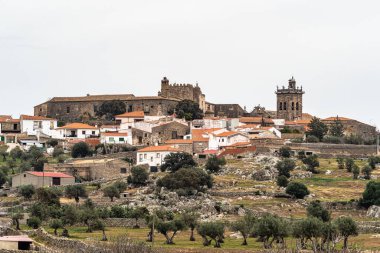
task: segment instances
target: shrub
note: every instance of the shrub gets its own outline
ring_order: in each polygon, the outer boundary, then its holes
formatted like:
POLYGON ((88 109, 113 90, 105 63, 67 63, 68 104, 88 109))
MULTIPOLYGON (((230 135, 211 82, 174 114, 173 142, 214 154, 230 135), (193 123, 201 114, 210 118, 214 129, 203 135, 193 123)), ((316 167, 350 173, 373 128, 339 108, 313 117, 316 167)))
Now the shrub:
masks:
POLYGON ((345 167, 347 171, 348 172, 352 172, 353 167, 355 163, 353 159, 351 158, 347 158, 345 161, 345 167))
POLYGON ((358 136, 359 135, 349 134, 351 135, 347 135, 344 137, 344 141, 346 144, 350 144, 359 145, 363 144, 363 140, 362 137, 358 136))
POLYGON ((132 167, 130 176, 128 176, 128 183, 133 184, 139 186, 146 185, 149 178, 149 173, 143 167, 137 166, 136 167, 132 167))
POLYGON ((30 200, 32 197, 36 192, 35 187, 32 185, 24 185, 19 188, 19 194, 25 198, 26 200, 30 200))
POLYGON ((304 184, 296 182, 291 182, 287 187, 286 189, 286 193, 293 196, 298 199, 302 199, 309 194, 310 194, 309 190, 307 188, 304 184))
POLYGON ((41 220, 37 217, 32 217, 34 216, 30 217, 27 221, 27 225, 32 228, 34 229, 38 229, 39 228, 41 224, 41 220))
POLYGON ((84 157, 88 156, 91 152, 90 153, 90 148, 88 144, 84 142, 79 142, 74 145, 72 149, 71 154, 73 158, 84 157))
POLYGON ((178 193, 181 195, 191 195, 195 191, 199 191, 203 192, 207 188, 211 188, 213 183, 212 177, 206 173, 202 170, 194 168, 184 168, 174 172, 176 173, 169 174, 162 178, 157 181, 157 187, 164 187, 170 190, 176 190, 176 191, 180 190, 178 193))
POLYGON ((52 157, 53 156, 55 158, 59 157, 59 156, 64 154, 64 152, 63 148, 59 147, 55 147, 53 151, 52 157))
POLYGON ((379 164, 380 162, 380 157, 378 157, 372 156, 368 158, 368 163, 371 168, 371 169, 375 169, 377 164, 379 164))
POLYGON ((309 143, 318 143, 319 141, 318 137, 317 137, 313 135, 309 135, 308 137, 307 135, 306 142, 309 143))
POLYGON ((205 168, 206 166, 206 170, 212 173, 217 173, 221 170, 221 166, 224 166, 226 163, 226 161, 224 157, 220 158, 216 157, 218 156, 213 155, 208 159, 205 168))
POLYGON ((103 189, 103 193, 105 197, 109 197, 111 201, 112 202, 113 202, 115 197, 118 198, 120 198, 120 193, 118 189, 118 188, 113 185, 111 186, 109 186, 103 189))
POLYGON ((364 179, 369 180, 371 179, 372 170, 370 166, 368 165, 366 165, 366 167, 365 165, 363 169, 362 167, 362 172, 364 176, 364 179))
POLYGON ((325 137, 324 135, 322 142, 327 143, 336 144, 340 144, 342 143, 342 139, 339 137, 327 135, 325 137))
POLYGON ((124 192, 127 188, 127 184, 125 182, 121 181, 118 181, 114 183, 113 186, 115 186, 119 191, 120 192, 124 192))
POLYGON ((85 185, 67 185, 65 189, 65 193, 66 197, 70 198, 74 198, 77 204, 79 201, 81 197, 85 198, 88 197, 87 191, 86 190, 84 186, 85 185))
POLYGON ((355 164, 352 170, 353 175, 353 179, 356 179, 354 180, 358 179, 359 173, 360 175, 360 170, 359 166, 355 164))
POLYGON ((323 221, 323 222, 327 222, 331 220, 330 214, 321 204, 319 201, 312 201, 307 208, 307 215, 310 217, 315 217, 323 221))
POLYGON ((56 139, 51 139, 47 141, 47 145, 51 147, 56 147, 58 144, 58 140, 56 139))
POLYGON ((307 157, 302 160, 303 163, 308 166, 308 170, 314 174, 316 174, 319 172, 315 169, 320 166, 319 160, 317 155, 312 155, 307 157))
POLYGON ((284 158, 290 158, 291 154, 291 148, 287 146, 284 146, 280 148, 279 151, 279 155, 284 158))
POLYGON ((287 187, 287 186, 289 182, 287 177, 283 175, 282 175, 278 177, 277 180, 277 185, 280 187, 287 187))
POLYGON ((173 172, 175 172, 180 169, 183 168, 193 167, 197 165, 193 158, 194 157, 190 154, 185 152, 180 152, 176 153, 171 153, 164 158, 164 164, 162 164, 161 168, 162 172, 167 170, 173 172))
POLYGON ((345 167, 345 160, 342 158, 337 158, 338 168, 339 169, 344 169, 345 167))
POLYGON ((287 158, 286 158, 282 160, 277 162, 278 163, 274 166, 277 168, 280 177, 282 175, 288 178, 290 177, 290 171, 294 170, 294 169, 296 165, 295 161, 291 159, 287 158))
POLYGON ((360 201, 360 205, 367 208, 373 205, 380 205, 380 182, 378 182, 372 181, 368 183, 360 201))

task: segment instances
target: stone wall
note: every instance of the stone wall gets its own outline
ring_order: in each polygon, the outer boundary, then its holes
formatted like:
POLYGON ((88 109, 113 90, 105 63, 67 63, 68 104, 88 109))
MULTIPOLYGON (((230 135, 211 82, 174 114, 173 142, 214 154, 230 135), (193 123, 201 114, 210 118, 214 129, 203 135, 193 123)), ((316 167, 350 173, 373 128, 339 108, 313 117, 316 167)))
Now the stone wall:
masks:
POLYGON ((215 116, 223 116, 229 118, 238 118, 244 116, 245 112, 245 110, 241 108, 241 106, 237 104, 216 104, 214 105, 215 111, 215 116))
POLYGON ((174 121, 169 123, 158 126, 152 128, 152 138, 159 141, 157 142, 159 143, 163 143, 169 140, 176 139, 183 139, 184 136, 190 134, 190 127, 187 125, 177 122, 174 121))

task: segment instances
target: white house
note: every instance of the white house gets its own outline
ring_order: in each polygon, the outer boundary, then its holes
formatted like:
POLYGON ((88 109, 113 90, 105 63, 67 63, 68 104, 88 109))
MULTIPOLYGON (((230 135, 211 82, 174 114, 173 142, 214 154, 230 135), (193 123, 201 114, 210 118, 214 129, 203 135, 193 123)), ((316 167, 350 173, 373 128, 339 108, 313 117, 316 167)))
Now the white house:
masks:
POLYGON ((164 162, 165 157, 171 153, 181 152, 180 151, 180 150, 170 145, 166 145, 162 146, 152 146, 141 149, 137 151, 137 165, 147 164, 151 167, 157 167, 161 166, 164 162))
POLYGON ((143 111, 136 111, 132 112, 127 112, 123 114, 115 116, 116 123, 120 125, 122 129, 129 129, 133 128, 136 122, 139 122, 144 121, 145 116, 143 111))
POLYGON ((57 128, 55 130, 53 137, 59 139, 68 139, 66 138, 76 139, 95 138, 99 136, 99 132, 100 132, 98 128, 87 124, 79 123, 72 123, 65 126, 57 128))
POLYGON ((55 119, 38 116, 34 116, 22 115, 20 117, 20 122, 21 132, 23 133, 27 133, 27 135, 35 135, 42 134, 50 136, 52 136, 53 132, 57 127, 57 120, 55 119))
POLYGON ((104 144, 127 144, 132 145, 132 136, 131 134, 127 132, 123 133, 119 132, 104 132, 106 133, 101 133, 101 135, 100 142, 104 144))
POLYGON ((220 148, 236 144, 237 143, 244 143, 249 142, 249 137, 241 133, 233 131, 226 131, 224 132, 215 132, 209 136, 209 149, 220 149, 220 148))

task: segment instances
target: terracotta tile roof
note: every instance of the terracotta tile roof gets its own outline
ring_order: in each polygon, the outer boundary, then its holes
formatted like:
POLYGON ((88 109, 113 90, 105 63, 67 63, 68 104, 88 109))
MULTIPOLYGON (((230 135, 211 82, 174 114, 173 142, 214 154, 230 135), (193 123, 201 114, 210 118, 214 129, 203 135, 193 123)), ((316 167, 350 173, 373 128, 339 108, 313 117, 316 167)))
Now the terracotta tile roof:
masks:
POLYGON ((179 152, 179 149, 175 148, 171 147, 173 146, 167 145, 163 145, 165 146, 151 146, 138 150, 138 152, 157 152, 164 151, 179 152))
POLYGON ((29 171, 25 173, 27 173, 38 177, 51 177, 68 178, 73 178, 73 176, 62 173, 56 172, 39 172, 33 171, 29 171))
POLYGON ((311 121, 311 119, 308 119, 304 120, 297 120, 295 121, 297 124, 306 125, 310 123, 311 121))
MULTIPOLYGON (((342 117, 339 116, 338 119, 341 121, 352 121, 353 119, 342 117)), ((328 117, 330 118, 322 119, 322 121, 334 121, 338 118, 336 117, 328 117)))
POLYGON ((100 139, 98 138, 87 138, 85 139, 69 139, 67 142, 70 144, 75 144, 80 142, 84 142, 93 147, 94 147, 99 144, 100 144, 100 139))
POLYGON ((62 127, 56 128, 59 129, 94 129, 94 130, 99 128, 86 124, 82 123, 73 123, 66 125, 62 127))
POLYGON ((169 140, 164 143, 169 144, 192 144, 193 142, 193 140, 189 139, 191 140, 185 139, 171 139, 173 140, 169 140))
POLYGON ((143 111, 135 111, 133 112, 127 112, 123 114, 117 115, 116 114, 115 118, 144 118, 145 115, 143 111))
POLYGON ((208 142, 209 140, 210 139, 203 136, 204 135, 210 134, 216 131, 221 130, 221 128, 213 128, 211 129, 192 129, 191 134, 192 132, 192 139, 193 141, 202 142, 208 142))
POLYGON ((103 136, 128 136, 128 133, 111 132, 106 132, 101 134, 103 136))
POLYGON ((233 131, 226 131, 228 132, 223 132, 215 135, 215 136, 220 137, 227 137, 235 135, 240 134, 240 133, 233 131))
POLYGON ((240 120, 239 121, 243 123, 255 123, 260 124, 264 121, 264 123, 273 124, 274 124, 273 120, 268 118, 264 118, 264 119, 262 117, 242 117, 238 119, 240 120))
POLYGON ((218 150, 203 150, 203 152, 199 154, 210 155, 208 154, 213 155, 214 155, 218 153, 218 150))
POLYGON ((256 146, 246 146, 248 147, 241 148, 227 149, 223 151, 223 152, 218 155, 218 157, 222 157, 228 155, 233 155, 233 156, 246 153, 249 152, 249 153, 254 152, 256 152, 256 146))
POLYGON ((243 125, 236 127, 238 129, 252 128, 256 128, 260 125, 258 124, 247 124, 243 125))
POLYGON ((245 146, 249 146, 252 144, 249 142, 237 142, 239 143, 232 144, 227 147, 238 147, 245 146))
POLYGON ((14 119, 6 117, 7 118, 0 118, 0 123, 20 123, 20 119, 14 119))
POLYGON ((33 116, 25 115, 21 115, 20 118, 22 120, 36 120, 34 121, 43 120, 55 120, 56 122, 56 119, 46 117, 40 116, 33 116))

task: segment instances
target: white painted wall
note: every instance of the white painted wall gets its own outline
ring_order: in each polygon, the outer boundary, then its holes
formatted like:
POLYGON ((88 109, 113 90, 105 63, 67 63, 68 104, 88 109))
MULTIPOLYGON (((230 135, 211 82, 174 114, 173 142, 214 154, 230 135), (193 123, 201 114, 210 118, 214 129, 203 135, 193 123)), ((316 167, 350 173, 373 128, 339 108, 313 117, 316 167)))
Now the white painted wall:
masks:
POLYGON ((100 141, 101 143, 110 144, 128 144, 132 145, 132 136, 128 135, 129 136, 106 136, 102 135, 100 141))
POLYGON ((21 120, 21 131, 22 133, 26 132, 29 135, 37 135, 38 132, 42 133, 46 135, 51 136, 54 129, 57 128, 57 121, 55 120, 21 120))
POLYGON ((161 166, 164 162, 164 158, 171 153, 173 153, 174 152, 166 151, 159 151, 155 152, 137 152, 137 165, 147 164, 150 166, 161 166))
POLYGON ((58 139, 83 139, 88 138, 92 135, 99 135, 99 129, 71 129, 73 130, 67 129, 55 129, 53 132, 53 133, 52 137, 58 139), (77 137, 68 137, 71 135, 71 131, 74 131, 76 136, 77 137))

